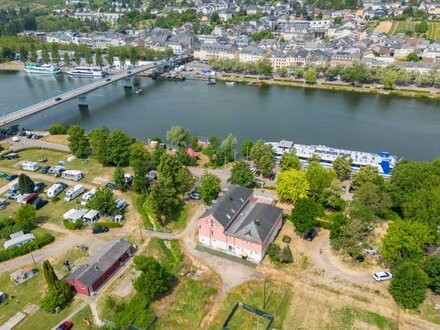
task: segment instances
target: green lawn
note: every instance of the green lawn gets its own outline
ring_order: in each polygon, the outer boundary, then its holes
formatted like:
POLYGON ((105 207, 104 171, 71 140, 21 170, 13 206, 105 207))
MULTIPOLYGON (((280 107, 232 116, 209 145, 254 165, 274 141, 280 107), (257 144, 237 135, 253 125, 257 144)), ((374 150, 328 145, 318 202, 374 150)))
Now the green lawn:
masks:
POLYGON ((176 275, 182 266, 184 260, 184 256, 181 250, 179 241, 177 240, 167 241, 156 238, 152 238, 150 241, 146 250, 146 254, 154 256, 169 272, 176 275))
POLYGON ((68 251, 64 254, 60 256, 57 256, 56 259, 51 261, 51 263, 58 276, 61 278, 63 278, 69 274, 70 272, 66 270, 63 266, 63 262, 67 260, 72 264, 77 266, 81 264, 90 257, 90 255, 88 251, 80 251, 80 249, 76 248, 75 248, 68 251))
POLYGON ((94 330, 99 328, 93 324, 89 325, 88 325, 84 322, 83 318, 93 321, 93 316, 91 310, 89 306, 86 306, 77 314, 72 318, 70 320, 73 324, 74 325, 73 329, 78 330, 94 330))
MULTIPOLYGON (((0 308, 0 324, 4 323, 19 311, 22 311, 25 306, 29 303, 32 303, 38 305, 46 290, 46 285, 43 274, 41 272, 26 282, 17 286, 13 284, 9 277, 9 273, 3 273, 0 277, 0 285, 1 291, 5 292, 8 296, 6 303, 2 304, 0 308)), ((58 314, 53 314, 47 313, 40 309, 23 323, 22 329, 45 330, 52 328, 54 326, 69 314, 80 303, 74 300, 70 305, 58 314)))
MULTIPOLYGON (((244 303, 272 314, 275 318, 271 328, 277 329, 281 329, 285 318, 291 297, 290 288, 271 282, 266 282, 266 302, 265 306, 263 305, 264 289, 264 285, 262 281, 252 281, 244 284, 232 290, 216 315, 209 328, 213 330, 220 329, 234 306, 238 302, 244 303)), ((229 324, 231 330, 252 330, 256 329, 258 321, 262 324, 262 319, 258 320, 255 314, 240 309, 232 318, 229 324)))
POLYGON ((176 329, 199 329, 200 323, 210 308, 212 296, 216 294, 217 290, 205 284, 202 280, 196 281, 186 278, 181 278, 178 285, 174 290, 173 302, 166 311, 163 317, 158 319, 156 323, 155 329, 161 330, 176 329))

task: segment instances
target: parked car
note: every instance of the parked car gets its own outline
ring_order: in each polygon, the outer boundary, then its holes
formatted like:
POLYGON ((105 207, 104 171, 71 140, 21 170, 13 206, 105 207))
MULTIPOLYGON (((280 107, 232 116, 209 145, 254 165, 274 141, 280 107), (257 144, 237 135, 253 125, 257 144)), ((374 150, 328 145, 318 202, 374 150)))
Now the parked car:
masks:
POLYGON ((57 101, 57 102, 62 100, 62 98, 61 97, 57 97, 56 96, 55 101, 57 101))
POLYGON ((388 272, 382 271, 381 271, 373 274, 374 281, 375 280, 379 282, 381 281, 390 280, 392 278, 392 274, 388 272))
POLYGON ((35 210, 38 210, 45 206, 48 202, 48 201, 41 198, 37 198, 33 203, 34 204, 32 204, 35 210))
POLYGON ((276 173, 272 172, 273 173, 269 174, 268 179, 272 181, 274 181, 276 176, 276 173))
POLYGON ((64 161, 58 161, 57 164, 59 166, 66 166, 66 162, 64 161))
POLYGON ((64 322, 55 329, 57 330, 67 330, 71 329, 73 325, 71 321, 66 321, 64 322))
POLYGON ((4 178, 8 177, 8 174, 4 173, 5 172, 0 172, 0 178, 4 178))
POLYGON ((41 169, 41 173, 43 174, 47 174, 48 172, 51 167, 49 166, 45 166, 41 169))
POLYGON ((44 158, 39 159, 39 162, 43 162, 43 163, 48 161, 48 158, 46 157, 42 157, 44 158))
POLYGON ((111 78, 107 78, 106 81, 109 82, 111 81, 111 78))
POLYGON ((17 192, 12 191, 8 191, 5 196, 6 197, 9 199, 16 199, 19 195, 19 193, 17 192))
POLYGON ((116 208, 120 211, 127 207, 127 205, 128 205, 126 201, 122 199, 117 199, 116 202, 116 208))
POLYGON ((257 178, 258 177, 261 175, 261 171, 260 170, 256 170, 254 174, 257 178))
POLYGON ((5 178, 7 181, 11 181, 19 177, 17 176, 19 175, 12 174, 14 175, 9 175, 5 178))
POLYGON ((189 198, 193 200, 199 200, 201 199, 201 195, 196 191, 194 191, 190 193, 189 198))
POLYGON ((317 234, 315 229, 312 229, 308 231, 304 236, 304 237, 307 241, 311 241, 316 237, 316 233, 317 234))
POLYGON ((366 254, 371 255, 376 255, 378 254, 378 250, 374 248, 368 247, 369 248, 365 248, 364 251, 366 254))
POLYGON ((109 231, 109 228, 105 226, 97 226, 92 228, 92 233, 95 234, 104 233, 109 231))
POLYGON ((4 199, 0 199, 0 210, 2 210, 6 208, 9 204, 9 202, 4 199))
POLYGON ((110 183, 105 184, 105 187, 110 189, 112 190, 116 190, 117 188, 116 184, 112 182, 108 182, 110 183))
POLYGON ((47 185, 43 182, 35 182, 34 185, 34 192, 41 192, 46 186, 47 185))

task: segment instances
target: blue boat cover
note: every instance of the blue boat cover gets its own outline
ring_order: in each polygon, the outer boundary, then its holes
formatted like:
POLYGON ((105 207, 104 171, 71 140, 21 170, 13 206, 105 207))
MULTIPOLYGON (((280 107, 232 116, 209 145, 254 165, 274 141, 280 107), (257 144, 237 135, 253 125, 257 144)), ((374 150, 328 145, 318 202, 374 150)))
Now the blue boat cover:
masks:
POLYGON ((380 164, 382 168, 383 173, 387 175, 391 174, 390 162, 385 160, 382 160, 382 162, 380 164))

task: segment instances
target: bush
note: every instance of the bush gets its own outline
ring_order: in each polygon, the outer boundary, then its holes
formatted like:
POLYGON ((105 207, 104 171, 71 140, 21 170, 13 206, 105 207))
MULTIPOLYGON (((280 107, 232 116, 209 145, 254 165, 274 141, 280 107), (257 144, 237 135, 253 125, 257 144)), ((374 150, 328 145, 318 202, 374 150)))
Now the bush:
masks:
POLYGON ((282 263, 292 263, 293 261, 293 257, 292 252, 289 246, 287 245, 282 249, 279 260, 282 263))
POLYGON ((81 229, 83 225, 83 221, 81 220, 79 220, 74 223, 71 222, 67 220, 65 220, 63 221, 65 228, 73 230, 81 229))
POLYGON ((110 228, 121 228, 122 226, 121 224, 117 222, 107 221, 98 221, 100 222, 95 222, 92 227, 103 226, 110 228))
POLYGON ((61 198, 59 196, 55 196, 50 200, 54 203, 58 202, 61 198))
POLYGON ((66 127, 64 125, 60 124, 52 124, 54 125, 50 126, 48 130, 51 135, 61 135, 66 133, 66 127))
POLYGON ((37 250, 38 249, 54 241, 55 237, 48 233, 40 235, 36 235, 36 236, 34 241, 21 246, 16 247, 5 250, 1 249, 0 252, 0 262, 1 262, 15 258, 19 256, 27 254, 31 251, 37 250))
POLYGON ((418 264, 411 262, 404 262, 395 269, 389 291, 398 305, 404 308, 414 308, 420 305, 425 299, 428 282, 428 277, 424 271, 420 268, 418 264))

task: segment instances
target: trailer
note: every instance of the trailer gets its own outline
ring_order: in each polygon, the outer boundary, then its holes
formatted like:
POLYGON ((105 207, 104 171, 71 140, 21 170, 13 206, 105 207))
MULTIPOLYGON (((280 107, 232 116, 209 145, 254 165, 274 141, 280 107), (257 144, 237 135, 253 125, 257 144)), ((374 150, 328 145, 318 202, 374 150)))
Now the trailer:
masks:
POLYGON ((61 176, 62 176, 62 178, 70 180, 77 181, 81 180, 83 177, 84 176, 82 172, 77 170, 67 170, 63 172, 61 176))
POLYGON ((64 200, 68 202, 74 199, 86 191, 83 185, 79 184, 78 184, 66 191, 66 194, 64 200))
POLYGON ((32 171, 37 171, 40 167, 38 163, 34 162, 33 162, 26 161, 21 163, 21 167, 23 170, 32 171))

